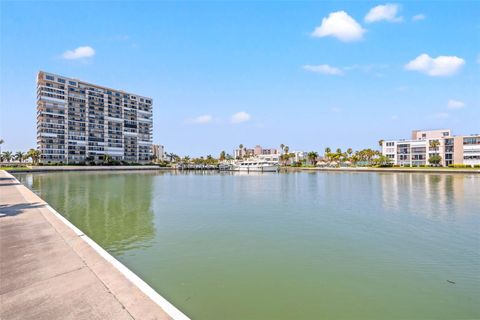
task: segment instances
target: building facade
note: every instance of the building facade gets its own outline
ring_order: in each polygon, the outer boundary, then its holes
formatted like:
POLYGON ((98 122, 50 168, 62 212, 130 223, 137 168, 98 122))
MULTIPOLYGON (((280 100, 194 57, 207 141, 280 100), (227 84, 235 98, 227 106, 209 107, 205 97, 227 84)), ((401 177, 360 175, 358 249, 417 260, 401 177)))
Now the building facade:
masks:
POLYGON ((389 157, 394 165, 407 166, 420 166, 429 164, 429 159, 433 156, 441 156, 440 165, 444 166, 455 165, 480 165, 480 134, 476 134, 468 136, 452 136, 450 128, 442 130, 413 130, 411 140, 384 140, 382 144, 382 154, 389 157))
POLYGON ((152 160, 152 115, 152 99, 120 90, 116 90, 74 79, 41 71, 37 74, 37 146, 41 153, 40 162, 45 163, 62 163, 66 164, 92 162, 102 162, 107 154, 110 159, 132 163, 146 163, 152 160))
POLYGON ((272 148, 263 148, 259 145, 257 145, 253 148, 245 148, 241 149, 239 148, 235 149, 234 154, 234 158, 238 159, 243 157, 247 155, 250 156, 271 155, 278 155, 279 153, 278 149, 272 148))
POLYGON ((152 147, 152 151, 153 159, 159 161, 164 161, 165 159, 165 154, 164 147, 163 145, 153 144, 152 147))

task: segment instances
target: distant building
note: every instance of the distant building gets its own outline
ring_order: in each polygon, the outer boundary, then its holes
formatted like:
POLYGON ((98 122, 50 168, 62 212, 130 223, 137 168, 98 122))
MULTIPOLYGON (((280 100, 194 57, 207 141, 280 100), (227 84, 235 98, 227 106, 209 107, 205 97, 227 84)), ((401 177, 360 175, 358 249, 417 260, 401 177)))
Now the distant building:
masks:
POLYGON ((164 145, 153 144, 152 147, 152 151, 153 159, 159 161, 164 161, 165 159, 164 145))
POLYGON ((450 128, 441 130, 413 130, 411 140, 384 140, 382 144, 382 154, 392 159, 393 164, 403 166, 417 166, 429 164, 429 158, 434 155, 439 155, 441 158, 441 165, 446 166, 456 164, 475 165, 480 164, 480 134, 476 134, 468 136, 452 136, 450 128))
POLYGON ((269 155, 277 155, 279 154, 279 150, 274 148, 263 148, 259 145, 257 145, 253 148, 242 148, 244 149, 237 148, 234 152, 234 158, 242 158, 246 155, 250 156, 269 155))
POLYGON ((288 152, 294 155, 291 159, 291 162, 296 163, 298 163, 304 161, 308 161, 308 152, 302 151, 291 151, 293 152, 288 152))
POLYGON ((152 99, 148 97, 113 89, 50 73, 39 71, 37 78, 37 141, 38 149, 41 153, 40 159, 41 163, 80 163, 88 161, 101 162, 107 154, 113 160, 137 163, 145 163, 151 161, 152 151, 152 99))

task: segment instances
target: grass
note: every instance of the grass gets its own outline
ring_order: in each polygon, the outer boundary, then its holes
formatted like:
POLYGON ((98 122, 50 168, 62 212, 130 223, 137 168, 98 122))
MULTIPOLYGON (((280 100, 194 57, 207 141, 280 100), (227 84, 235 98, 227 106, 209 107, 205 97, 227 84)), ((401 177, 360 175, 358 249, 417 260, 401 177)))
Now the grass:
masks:
POLYGON ((0 170, 11 171, 15 170, 16 171, 28 171, 32 169, 28 167, 17 167, 9 166, 11 167, 6 166, 8 167, 0 167, 0 170))

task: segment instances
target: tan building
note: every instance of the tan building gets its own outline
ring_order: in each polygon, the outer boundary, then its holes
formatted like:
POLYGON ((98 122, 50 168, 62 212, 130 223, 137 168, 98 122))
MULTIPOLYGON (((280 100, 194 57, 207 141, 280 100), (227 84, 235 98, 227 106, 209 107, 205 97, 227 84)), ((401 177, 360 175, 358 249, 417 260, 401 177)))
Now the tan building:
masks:
POLYGON ((163 145, 153 144, 152 146, 152 150, 153 160, 162 161, 166 160, 165 159, 165 154, 164 147, 163 145))
POLYGON ((101 163, 106 155, 117 161, 145 163, 150 161, 152 157, 152 99, 120 90, 117 90, 54 74, 40 71, 37 76, 37 144, 40 151, 42 163, 81 163, 93 161, 101 163))
POLYGON ((437 155, 441 157, 440 165, 445 166, 458 164, 465 165, 480 165, 480 134, 476 134, 468 136, 452 136, 450 128, 440 130, 416 130, 412 131, 412 140, 384 140, 382 146, 382 154, 390 158, 395 165, 406 166, 415 166, 428 165, 430 157, 437 155))

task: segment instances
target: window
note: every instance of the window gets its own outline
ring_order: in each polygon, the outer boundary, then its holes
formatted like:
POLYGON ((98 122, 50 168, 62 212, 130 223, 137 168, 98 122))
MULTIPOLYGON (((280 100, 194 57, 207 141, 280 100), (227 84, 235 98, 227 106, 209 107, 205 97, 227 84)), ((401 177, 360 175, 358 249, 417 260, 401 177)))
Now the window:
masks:
POLYGON ((444 137, 449 136, 449 132, 443 132, 442 134, 444 137))
POLYGON ((65 79, 59 78, 56 80, 61 83, 66 83, 65 79))
POLYGON ((394 142, 387 142, 386 145, 388 147, 394 146, 394 142))
POLYGON ((426 133, 423 133, 422 136, 422 138, 426 138, 426 133))
POLYGON ((54 79, 54 77, 49 75, 47 75, 45 76, 46 80, 50 80, 53 81, 54 79))
POLYGON ((75 86, 76 86, 76 82, 72 81, 69 81, 69 84, 75 86))
POLYGON ((469 145, 480 144, 480 137, 468 137, 463 139, 463 144, 465 145, 469 145))

